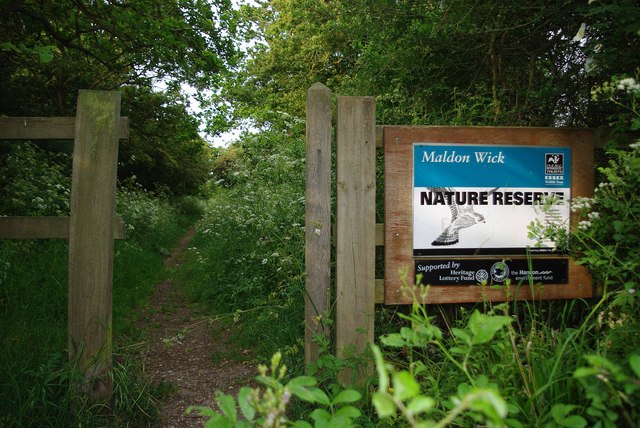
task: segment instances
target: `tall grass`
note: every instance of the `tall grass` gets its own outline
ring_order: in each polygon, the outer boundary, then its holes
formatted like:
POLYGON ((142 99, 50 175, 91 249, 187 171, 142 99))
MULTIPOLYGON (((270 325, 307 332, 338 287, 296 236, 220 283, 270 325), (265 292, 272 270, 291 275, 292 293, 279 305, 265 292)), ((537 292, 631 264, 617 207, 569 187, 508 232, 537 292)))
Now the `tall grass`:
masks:
MULTIPOLYGON (((362 404, 361 426, 421 426, 417 420, 472 426, 487 423, 491 426, 529 427, 566 426, 634 427, 640 419, 640 302, 637 297, 640 256, 637 249, 640 202, 636 192, 640 182, 640 143, 630 151, 612 152, 612 163, 600 170, 605 179, 591 201, 573 201, 580 226, 571 232, 573 257, 592 272, 597 285, 604 285, 604 293, 592 299, 514 302, 495 305, 485 302, 455 307, 455 316, 450 319, 439 315, 451 309, 417 305, 407 308, 383 308, 377 316, 376 331, 390 332, 378 339, 384 354, 379 354, 378 373, 389 372, 392 389, 377 391, 372 400, 362 404), (407 412, 410 398, 422 414, 407 412)), ((284 137, 271 132, 237 144, 224 158, 224 167, 218 171, 218 189, 198 227, 198 235, 191 250, 192 296, 243 321, 241 333, 247 342, 260 349, 263 359, 280 348, 289 367, 303 360, 298 340, 302 337, 303 275, 303 178, 302 144, 296 140, 283 145, 284 137)), ((327 364, 319 375, 335 394, 340 390, 328 375, 335 374, 327 364)), ((309 407, 288 407, 292 417, 307 415, 309 407)), ((380 385, 381 377, 372 376, 371 385, 380 385)), ((345 363, 329 359, 335 367, 345 363)))
POLYGON ((189 249, 190 256, 184 271, 188 278, 190 295, 195 300, 207 303, 219 314, 232 316, 243 324, 237 339, 266 357, 279 349, 286 349, 285 356, 289 363, 299 362, 302 349, 299 342, 303 336, 304 248, 304 144, 299 138, 282 144, 284 136, 279 133, 267 133, 257 136, 233 149, 242 155, 230 160, 225 158, 225 166, 220 171, 204 216, 197 226, 198 232, 189 249))
POLYGON ((0 241, 0 425, 10 427, 46 426, 57 427, 80 426, 139 426, 151 420, 156 413, 157 392, 145 378, 143 369, 132 354, 127 351, 129 345, 140 339, 139 332, 135 329, 136 311, 152 293, 154 284, 167 274, 163 266, 163 260, 189 224, 195 220, 193 213, 188 216, 178 210, 166 200, 155 197, 139 189, 118 191, 117 212, 124 217, 127 227, 127 240, 116 242, 115 248, 113 294, 113 331, 115 338, 114 378, 115 388, 113 409, 96 409, 79 391, 79 378, 73 364, 67 361, 67 243, 63 241, 0 241))

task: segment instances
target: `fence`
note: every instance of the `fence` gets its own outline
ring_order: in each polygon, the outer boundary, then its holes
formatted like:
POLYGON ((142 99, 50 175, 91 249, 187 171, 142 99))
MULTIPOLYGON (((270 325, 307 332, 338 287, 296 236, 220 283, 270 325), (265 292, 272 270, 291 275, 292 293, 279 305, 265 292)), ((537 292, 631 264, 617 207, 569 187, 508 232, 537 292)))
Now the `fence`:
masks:
MULTIPOLYGON (((329 339, 331 332, 325 320, 333 309, 335 350, 338 357, 343 357, 349 353, 362 354, 374 337, 374 312, 376 303, 399 304, 411 303, 411 299, 400 295, 400 278, 397 271, 402 267, 412 269, 416 259, 412 251, 412 148, 414 143, 427 140, 443 144, 462 141, 475 146, 488 139, 497 147, 516 146, 516 151, 527 152, 529 146, 558 148, 568 146, 572 154, 570 173, 573 181, 571 197, 592 195, 594 176, 594 135, 593 131, 544 128, 490 128, 375 126, 375 100, 371 97, 336 97, 336 162, 335 261, 335 296, 331 296, 331 166, 332 108, 331 91, 324 85, 317 83, 309 89, 307 96, 307 136, 306 248, 305 362, 317 361, 319 349, 312 337, 319 335, 329 339), (385 224, 376 224, 376 148, 384 147, 385 161, 385 224), (385 279, 375 279, 376 246, 385 246, 385 279)), ((568 260, 559 264, 572 279, 564 286, 525 290, 519 295, 515 285, 482 289, 476 284, 432 287, 431 297, 422 303, 474 302, 482 300, 545 299, 587 297, 592 295, 591 280, 585 268, 577 265, 568 260)), ((346 369, 339 375, 342 383, 359 382, 370 373, 371 367, 363 367, 358 374, 346 369)), ((409 285, 414 284, 415 272, 410 272, 406 280, 409 285)))
POLYGON ((0 140, 51 140, 74 139, 70 217, 0 217, 0 239, 69 239, 68 282, 68 350, 70 360, 75 361, 85 376, 87 391, 96 399, 108 397, 113 387, 110 374, 112 366, 112 280, 114 239, 124 239, 124 223, 115 216, 115 199, 118 147, 119 139, 128 139, 128 120, 120 117, 120 92, 89 91, 81 90, 78 97, 76 117, 56 117, 48 118, 26 117, 0 118, 0 140))

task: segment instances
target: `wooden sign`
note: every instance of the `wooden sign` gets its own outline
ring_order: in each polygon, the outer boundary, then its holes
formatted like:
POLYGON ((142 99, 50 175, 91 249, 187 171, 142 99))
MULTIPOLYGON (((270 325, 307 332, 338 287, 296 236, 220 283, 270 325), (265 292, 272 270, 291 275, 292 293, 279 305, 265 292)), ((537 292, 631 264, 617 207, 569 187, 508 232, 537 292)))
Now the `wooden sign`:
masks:
POLYGON ((591 279, 585 268, 577 265, 550 241, 540 243, 529 237, 527 227, 532 221, 553 222, 568 231, 571 223, 570 200, 575 196, 592 196, 594 176, 594 137, 592 131, 549 128, 442 127, 399 127, 384 127, 385 173, 385 304, 410 304, 417 295, 416 278, 430 289, 424 301, 428 303, 452 303, 522 299, 548 299, 590 297, 592 293, 591 279))

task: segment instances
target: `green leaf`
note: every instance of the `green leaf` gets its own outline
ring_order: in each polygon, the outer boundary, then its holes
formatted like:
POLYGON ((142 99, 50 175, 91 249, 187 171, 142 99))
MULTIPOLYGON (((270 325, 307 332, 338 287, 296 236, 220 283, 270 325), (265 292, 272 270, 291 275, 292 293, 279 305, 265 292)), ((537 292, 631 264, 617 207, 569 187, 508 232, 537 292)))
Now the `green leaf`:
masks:
POLYGON ((361 416, 362 412, 357 408, 353 406, 344 406, 336 411, 335 414, 336 417, 343 417, 349 419, 355 419, 361 416))
POLYGON ((586 420, 580 416, 576 415, 570 415, 570 413, 577 409, 577 405, 566 405, 561 403, 553 406, 551 410, 551 415, 556 423, 560 425, 560 426, 582 428, 586 426, 586 420))
POLYGON ((498 418, 502 419, 508 414, 507 405, 505 401, 498 392, 490 389, 475 390, 476 398, 471 402, 471 407, 475 410, 483 412, 484 414, 493 419, 498 418))
POLYGON ((258 376, 257 375, 256 380, 266 386, 271 388, 275 390, 279 390, 283 387, 282 384, 275 379, 269 376, 258 376))
POLYGON ((314 377, 310 376, 299 376, 292 379, 288 382, 288 386, 299 386, 303 387, 310 386, 314 386, 317 384, 317 380, 314 377))
POLYGON ((52 50, 52 46, 39 46, 34 49, 38 56, 41 63, 47 63, 51 62, 54 58, 54 55, 52 50))
POLYGON ((589 363, 596 368, 602 368, 611 372, 617 371, 617 367, 609 360, 605 356, 595 354, 591 354, 584 357, 589 363))
POLYGON ((288 386, 289 391, 296 396, 302 400, 311 403, 316 403, 317 401, 316 396, 312 389, 306 388, 304 387, 288 386))
POLYGON ((372 402, 378 414, 382 418, 390 417, 394 415, 396 411, 396 406, 392 399, 385 393, 378 392, 374 392, 372 399, 372 402))
POLYGON ((291 427, 296 428, 313 428, 313 426, 309 423, 305 421, 301 420, 300 420, 292 423, 291 427))
POLYGON ((317 402, 323 405, 328 406, 332 403, 331 402, 328 396, 321 390, 317 388, 310 389, 313 395, 313 399, 317 402))
POLYGON ((466 353, 468 349, 464 349, 456 346, 449 349, 449 352, 453 354, 459 354, 461 355, 466 354, 466 353))
POLYGON ((219 414, 212 409, 208 407, 202 406, 189 406, 186 411, 186 414, 190 414, 194 412, 201 416, 210 417, 214 416, 219 414))
POLYGON ((430 410, 434 407, 436 403, 434 399, 430 397, 422 396, 418 396, 409 402, 407 406, 407 410, 413 414, 418 414, 426 412, 430 410))
POLYGON ((394 334, 390 334, 383 336, 381 336, 380 339, 383 344, 387 346, 394 347, 403 347, 407 345, 407 343, 402 337, 399 333, 392 333, 394 334))
POLYGON ((374 355, 374 358, 378 375, 379 385, 379 389, 382 391, 387 391, 389 384, 389 380, 387 372, 381 351, 379 347, 375 344, 371 344, 371 348, 374 355))
POLYGON ((234 398, 232 396, 222 393, 218 391, 217 393, 216 402, 226 417, 234 423, 237 421, 237 410, 235 404, 234 398))
POLYGON ((414 397, 418 395, 420 391, 420 387, 418 383, 411 374, 407 371, 401 371, 393 374, 393 380, 394 396, 395 398, 403 401, 414 397))
POLYGON ((631 367, 631 368, 637 377, 640 377, 640 355, 636 354, 634 354, 629 357, 629 363, 631 367))
POLYGON ((222 415, 217 413, 206 421, 204 425, 205 428, 235 428, 235 422, 230 421, 229 419, 222 415))
POLYGON ((452 328, 451 330, 454 335, 458 338, 462 340, 465 344, 470 345, 471 343, 471 337, 466 331, 456 328, 452 328))
POLYGON ((238 397, 238 405, 243 415, 247 420, 252 421, 255 416, 256 411, 252 404, 251 404, 249 399, 252 392, 252 389, 248 387, 243 387, 239 390, 238 397))
POLYGON ((361 399, 361 394, 357 391, 349 389, 342 391, 332 400, 331 404, 334 405, 344 403, 353 403, 361 399))
POLYGON ((327 421, 331 419, 331 415, 327 410, 320 408, 318 408, 311 412, 310 417, 317 423, 320 421, 327 421))
POLYGON ((566 427, 577 428, 582 428, 586 426, 587 424, 586 420, 582 417, 578 415, 571 415, 567 417, 563 421, 562 425, 566 427))
POLYGON ((596 369, 591 367, 580 367, 574 371, 573 377, 578 379, 581 378, 593 376, 598 374, 599 370, 596 369))
POLYGON ((509 324, 513 321, 512 318, 506 316, 490 315, 483 314, 476 310, 475 310, 469 319, 468 326, 473 335, 472 340, 472 344, 476 345, 486 343, 492 340, 495 334, 503 327, 509 324))

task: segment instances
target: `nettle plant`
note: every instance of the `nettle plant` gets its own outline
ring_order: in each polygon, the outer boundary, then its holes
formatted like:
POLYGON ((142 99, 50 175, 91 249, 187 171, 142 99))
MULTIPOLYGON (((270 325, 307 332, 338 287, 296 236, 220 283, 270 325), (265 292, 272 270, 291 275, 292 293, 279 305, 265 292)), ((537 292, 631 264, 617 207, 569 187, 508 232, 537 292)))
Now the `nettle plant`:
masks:
MULTIPOLYGON (((600 309, 595 320, 590 327, 596 339, 592 350, 583 356, 580 367, 572 375, 582 387, 587 400, 584 417, 597 427, 634 426, 640 417, 637 404, 640 400, 640 311, 638 289, 640 282, 640 198, 637 193, 640 186, 640 140, 623 149, 610 147, 606 152, 608 163, 598 169, 602 179, 594 191, 593 198, 579 197, 571 201, 571 211, 577 218, 574 227, 568 235, 562 225, 531 223, 529 235, 540 240, 551 238, 561 247, 566 248, 579 264, 586 266, 592 274, 594 282, 600 287, 602 296, 596 307, 600 309)), ((634 78, 624 77, 607 82, 593 91, 594 100, 605 100, 624 108, 625 113, 611 121, 618 131, 640 130, 640 85, 634 78)))
POLYGON ((287 427, 310 428, 355 427, 354 420, 361 416, 361 411, 352 405, 361 399, 361 393, 352 389, 343 389, 330 396, 317 386, 317 380, 310 376, 297 376, 284 383, 287 369, 282 363, 282 354, 278 352, 272 356, 270 367, 259 365, 259 375, 256 379, 265 389, 242 387, 238 393, 237 406, 233 397, 218 391, 215 401, 219 411, 207 407, 193 406, 188 409, 187 413, 196 412, 208 418, 205 427, 220 428, 233 427, 238 428, 255 426, 269 428, 287 427), (286 410, 294 396, 316 408, 309 414, 313 424, 304 420, 290 420, 286 410))
MULTIPOLYGON (((571 202, 572 213, 577 217, 576 227, 568 235, 563 224, 533 222, 529 228, 530 237, 537 239, 541 242, 548 238, 554 240, 557 246, 569 250, 578 263, 585 265, 591 272, 596 283, 604 286, 606 290, 626 291, 619 298, 634 306, 638 304, 636 291, 640 276, 640 249, 637 244, 640 240, 640 199, 637 192, 640 187, 640 141, 629 145, 629 149, 608 148, 606 155, 609 159, 608 165, 598 168, 602 179, 591 198, 583 197, 574 198, 571 202)), ((615 79, 602 85, 592 92, 595 100, 605 99, 626 109, 624 128, 621 121, 614 121, 615 128, 624 131, 640 129, 640 85, 635 79, 626 77, 615 79)))
MULTIPOLYGON (((464 426, 481 423, 489 427, 516 426, 517 421, 507 418, 508 413, 518 413, 517 407, 510 405, 501 395, 498 386, 479 370, 474 355, 484 355, 480 349, 490 346, 497 334, 504 334, 504 329, 514 321, 508 315, 484 314, 476 310, 472 312, 463 328, 451 328, 452 340, 445 339, 440 328, 433 324, 425 306, 419 304, 415 298, 410 315, 399 315, 410 322, 410 326, 402 327, 399 332, 381 336, 381 343, 387 347, 409 352, 409 360, 407 368, 400 371, 384 359, 381 349, 377 345, 372 345, 378 377, 378 390, 373 395, 373 403, 379 416, 390 421, 394 425, 403 421, 416 428, 446 427, 455 424, 464 426), (447 397, 444 384, 449 382, 435 380, 436 366, 432 361, 440 361, 439 367, 446 367, 447 374, 457 385, 455 393, 447 397), (428 390, 423 389, 423 385, 431 385, 428 390)), ((421 294, 427 293, 428 289, 422 288, 421 294)), ((498 348, 502 341, 496 341, 498 348)))

